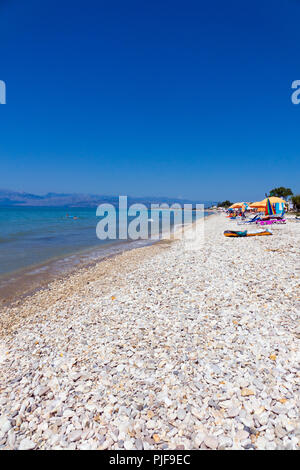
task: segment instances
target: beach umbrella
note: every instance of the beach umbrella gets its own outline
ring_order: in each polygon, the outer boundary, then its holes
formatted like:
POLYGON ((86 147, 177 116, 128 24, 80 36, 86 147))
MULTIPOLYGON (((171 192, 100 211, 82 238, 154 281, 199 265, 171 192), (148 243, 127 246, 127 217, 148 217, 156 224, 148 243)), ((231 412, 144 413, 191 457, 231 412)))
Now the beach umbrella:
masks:
POLYGON ((250 204, 250 207, 253 208, 265 208, 266 204, 262 201, 256 201, 258 202, 254 202, 250 204))
POLYGON ((268 199, 271 203, 271 204, 280 203, 288 204, 287 203, 284 199, 277 197, 271 196, 273 197, 267 198, 266 198, 262 201, 261 202, 265 204, 267 204, 268 199))
POLYGON ((264 205, 263 201, 256 201, 258 202, 254 202, 249 205, 250 208, 253 209, 258 210, 256 211, 261 211, 265 209, 265 203, 264 205))
POLYGON ((265 215, 275 215, 275 211, 269 198, 267 198, 265 209, 265 215))
POLYGON ((287 204, 288 203, 284 200, 280 198, 276 197, 272 197, 268 198, 265 198, 265 199, 261 201, 253 202, 254 203, 250 204, 250 208, 263 209, 266 211, 268 210, 270 211, 271 209, 269 205, 269 209, 267 209, 268 203, 271 205, 273 212, 268 212, 269 215, 275 214, 275 209, 274 211, 273 205, 277 203, 287 204))
POLYGON ((238 202, 233 204, 229 207, 233 209, 236 208, 242 208, 242 206, 246 203, 242 202, 238 202))

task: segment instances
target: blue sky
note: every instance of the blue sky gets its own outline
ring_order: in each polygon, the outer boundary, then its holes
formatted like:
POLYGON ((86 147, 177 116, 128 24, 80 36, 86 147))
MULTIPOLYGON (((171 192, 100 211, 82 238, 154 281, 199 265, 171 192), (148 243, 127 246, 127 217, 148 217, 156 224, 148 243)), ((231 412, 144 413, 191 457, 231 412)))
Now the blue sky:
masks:
POLYGON ((291 103, 291 83, 300 78, 300 0, 204 1, 153 0, 149 1, 43 0, 0 0, 0 79, 7 83, 7 104, 0 107, 0 187, 31 192, 85 192, 102 194, 159 195, 205 200, 251 200, 263 198, 265 192, 276 186, 288 186, 299 193, 300 106, 291 103))

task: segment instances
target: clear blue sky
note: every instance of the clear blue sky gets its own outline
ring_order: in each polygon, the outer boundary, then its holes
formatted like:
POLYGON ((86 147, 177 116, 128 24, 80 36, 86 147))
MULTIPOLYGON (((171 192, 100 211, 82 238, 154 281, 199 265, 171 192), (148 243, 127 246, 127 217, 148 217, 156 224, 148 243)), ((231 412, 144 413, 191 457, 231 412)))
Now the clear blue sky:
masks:
POLYGON ((227 1, 175 0, 108 0, 0 0, 0 78, 7 84, 7 104, 0 107, 0 187, 31 192, 85 192, 102 194, 159 195, 210 200, 248 200, 261 199, 265 192, 278 185, 288 186, 299 193, 300 107, 291 103, 291 82, 300 78, 300 0, 231 0, 227 1))

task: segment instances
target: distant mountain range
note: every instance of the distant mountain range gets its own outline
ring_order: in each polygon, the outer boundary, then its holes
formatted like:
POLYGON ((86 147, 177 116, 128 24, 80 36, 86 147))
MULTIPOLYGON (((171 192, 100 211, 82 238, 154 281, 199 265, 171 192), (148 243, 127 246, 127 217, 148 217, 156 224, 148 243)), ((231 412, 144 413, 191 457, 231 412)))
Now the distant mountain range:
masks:
MULTIPOLYGON (((97 195, 91 194, 75 194, 48 193, 42 196, 29 193, 14 192, 14 191, 0 189, 0 206, 25 206, 66 207, 96 207, 102 203, 118 204, 118 196, 97 195)), ((197 203, 203 203, 206 208, 215 204, 215 201, 193 201, 186 199, 159 197, 128 197, 128 205, 137 202, 145 204, 148 206, 152 203, 165 203, 169 204, 178 203, 182 204, 187 203, 191 203, 195 205, 197 203)))

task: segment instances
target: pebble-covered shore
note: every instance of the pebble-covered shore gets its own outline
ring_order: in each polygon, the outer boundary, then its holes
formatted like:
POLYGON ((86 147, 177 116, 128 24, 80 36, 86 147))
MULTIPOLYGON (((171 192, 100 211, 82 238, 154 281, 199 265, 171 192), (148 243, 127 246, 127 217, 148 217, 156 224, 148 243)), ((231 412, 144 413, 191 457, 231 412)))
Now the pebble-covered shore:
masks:
POLYGON ((225 238, 222 231, 236 227, 221 214, 206 218, 204 242, 199 239, 196 250, 187 249, 187 241, 163 243, 129 252, 77 273, 64 280, 53 282, 48 288, 1 312, 0 365, 0 449, 298 449, 300 444, 299 401, 300 355, 299 303, 299 247, 300 225, 292 222, 272 228, 273 237, 225 238))

